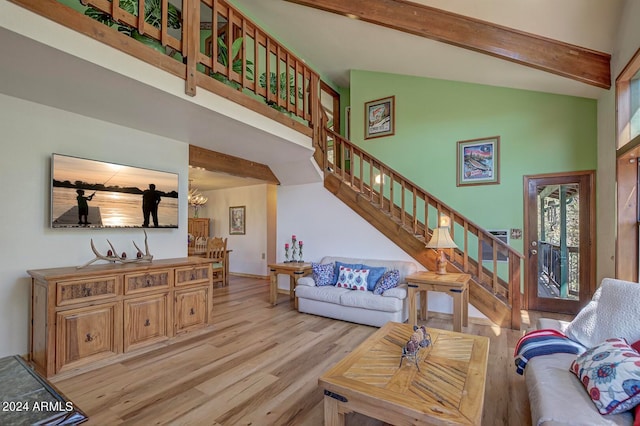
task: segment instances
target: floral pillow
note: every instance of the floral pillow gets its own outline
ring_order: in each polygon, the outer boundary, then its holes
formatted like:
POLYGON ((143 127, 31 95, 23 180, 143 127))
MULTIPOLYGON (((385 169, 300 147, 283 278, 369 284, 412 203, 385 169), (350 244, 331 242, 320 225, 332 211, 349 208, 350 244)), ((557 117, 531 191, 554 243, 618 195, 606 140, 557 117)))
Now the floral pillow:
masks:
POLYGON ((391 270, 386 272, 385 272, 375 286, 373 292, 376 295, 381 295, 387 290, 398 286, 399 282, 399 270, 391 270))
POLYGON ((572 362, 570 369, 580 380, 594 403, 601 414, 614 414, 623 412, 631 409, 640 403, 640 354, 631 348, 624 338, 611 338, 578 356, 576 360, 572 362))
POLYGON ((311 265, 313 278, 316 286, 323 286, 334 285, 334 263, 325 264, 321 264, 312 262, 311 265))
POLYGON ((338 279, 336 283, 336 287, 367 291, 367 278, 369 274, 369 269, 356 269, 340 266, 339 272, 338 279))

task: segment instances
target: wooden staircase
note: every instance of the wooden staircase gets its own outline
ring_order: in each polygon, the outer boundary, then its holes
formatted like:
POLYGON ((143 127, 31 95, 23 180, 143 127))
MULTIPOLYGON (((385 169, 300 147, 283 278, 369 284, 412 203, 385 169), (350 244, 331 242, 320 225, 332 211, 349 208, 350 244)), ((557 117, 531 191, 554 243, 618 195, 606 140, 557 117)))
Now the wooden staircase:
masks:
POLYGON ((460 248, 448 251, 448 271, 453 272, 463 272, 471 274, 470 293, 470 303, 497 325, 514 329, 520 329, 521 283, 521 267, 523 256, 485 230, 479 227, 386 165, 332 131, 324 128, 320 131, 320 143, 316 148, 315 159, 325 172, 324 186, 427 269, 435 270, 437 252, 424 248, 441 216, 446 215, 451 221, 450 233, 460 248), (482 253, 483 248, 490 247, 493 255, 491 261, 478 262, 478 253, 482 253), (507 258, 506 265, 498 261, 499 256, 507 258))

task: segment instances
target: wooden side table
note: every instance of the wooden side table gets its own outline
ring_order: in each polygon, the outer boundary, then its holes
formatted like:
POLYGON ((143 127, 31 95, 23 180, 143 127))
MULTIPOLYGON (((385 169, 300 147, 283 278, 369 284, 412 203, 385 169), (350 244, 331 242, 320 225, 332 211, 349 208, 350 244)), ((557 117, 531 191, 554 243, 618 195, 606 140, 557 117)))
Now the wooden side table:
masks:
POLYGON ((453 330, 461 333, 463 325, 468 326, 468 283, 471 278, 470 274, 452 273, 441 275, 434 272, 427 271, 417 273, 406 277, 406 281, 408 285, 409 313, 409 324, 416 325, 417 321, 416 293, 420 292, 420 306, 421 319, 427 320, 427 291, 434 291, 447 293, 453 297, 453 330))
POLYGON ((294 299, 295 308, 297 309, 297 298, 295 298, 295 287, 299 278, 307 275, 312 272, 311 263, 304 263, 290 262, 288 263, 283 263, 269 264, 268 266, 270 270, 270 303, 275 306, 277 304, 278 284, 277 278, 278 274, 288 275, 290 278, 290 287, 289 292, 290 300, 294 299))

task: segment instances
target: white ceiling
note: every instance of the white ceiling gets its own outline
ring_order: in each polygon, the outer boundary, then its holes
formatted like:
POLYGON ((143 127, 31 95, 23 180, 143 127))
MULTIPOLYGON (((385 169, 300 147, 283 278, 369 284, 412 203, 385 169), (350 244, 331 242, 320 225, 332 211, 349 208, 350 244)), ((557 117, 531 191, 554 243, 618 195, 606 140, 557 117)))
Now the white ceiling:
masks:
MULTIPOLYGON (((47 105, 145 131, 269 165, 283 183, 302 183, 317 176, 307 149, 183 99, 163 93, 154 88, 22 36, 4 28, 21 23, 0 18, 0 57, 0 92, 47 105), (300 181, 287 181, 286 174, 300 181)), ((470 82, 578 96, 596 99, 606 91, 579 82, 460 48, 280 0, 232 0, 238 7, 302 58, 325 78, 342 87, 349 87, 349 70, 366 70, 470 82)), ((612 54, 623 0, 430 0, 416 2, 612 54)), ((203 190, 220 187, 219 181, 225 178, 225 185, 246 186, 247 180, 232 181, 229 176, 207 177, 203 175, 193 184, 203 190)), ((19 7, 0 0, 0 11, 19 7)), ((20 11, 18 21, 30 21, 29 12, 20 11)))
MULTIPOLYGON (((349 87, 349 70, 366 70, 485 84, 594 98, 598 98, 604 90, 552 74, 453 46, 353 19, 280 0, 231 0, 242 10, 261 24, 265 30, 279 39, 323 76, 343 87, 349 87)), ((413 2, 438 8, 516 29, 611 54, 613 50, 618 23, 624 0, 416 0, 413 2)))

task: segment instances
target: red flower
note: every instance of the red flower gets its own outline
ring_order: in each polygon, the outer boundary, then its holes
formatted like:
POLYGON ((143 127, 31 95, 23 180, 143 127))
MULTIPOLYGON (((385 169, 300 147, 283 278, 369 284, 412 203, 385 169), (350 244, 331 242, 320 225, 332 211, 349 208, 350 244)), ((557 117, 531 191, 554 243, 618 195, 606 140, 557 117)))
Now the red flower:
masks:
POLYGON ((289 248, 289 244, 287 243, 285 243, 285 249, 288 249, 289 248))
POLYGON ((592 400, 596 401, 600 399, 600 392, 598 388, 596 387, 594 387, 588 391, 592 400))

